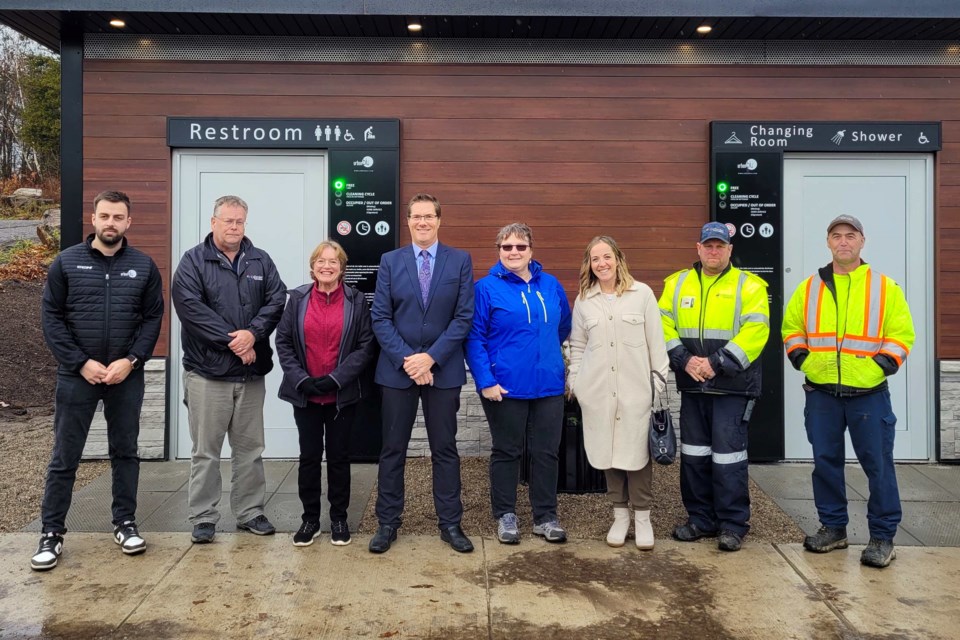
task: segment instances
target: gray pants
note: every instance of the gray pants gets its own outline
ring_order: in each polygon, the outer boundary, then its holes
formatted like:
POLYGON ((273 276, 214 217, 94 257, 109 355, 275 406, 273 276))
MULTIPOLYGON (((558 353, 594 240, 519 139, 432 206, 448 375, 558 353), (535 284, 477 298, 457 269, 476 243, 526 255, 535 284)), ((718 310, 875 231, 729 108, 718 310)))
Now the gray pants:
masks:
POLYGON ((207 379, 193 372, 184 372, 184 401, 187 407, 192 445, 191 467, 188 493, 189 521, 194 525, 201 523, 217 523, 221 517, 217 508, 221 499, 222 485, 220 471, 220 456, 226 435, 232 451, 232 467, 231 508, 238 522, 245 522, 262 514, 265 497, 265 479, 262 455, 265 446, 264 437, 263 408, 265 395, 265 384, 262 378, 239 383, 207 379))

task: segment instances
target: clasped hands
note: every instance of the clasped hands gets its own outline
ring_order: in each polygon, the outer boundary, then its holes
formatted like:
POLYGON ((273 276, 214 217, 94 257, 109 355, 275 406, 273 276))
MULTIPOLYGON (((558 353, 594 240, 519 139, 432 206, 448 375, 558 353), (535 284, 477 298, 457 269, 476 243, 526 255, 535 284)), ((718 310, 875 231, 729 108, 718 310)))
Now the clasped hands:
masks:
POLYGON ((432 366, 435 364, 435 360, 427 353, 417 353, 404 357, 403 367, 406 374, 418 385, 433 384, 433 375, 431 371, 432 366))
POLYGON ((97 384, 102 383, 110 385, 118 384, 127 378, 133 369, 132 363, 125 357, 114 361, 107 366, 99 362, 92 359, 87 360, 80 370, 82 377, 90 384, 97 384))
POLYGON ((692 356, 685 366, 685 372, 698 382, 702 382, 706 380, 714 378, 716 374, 708 359, 704 357, 692 356))
POLYGON ((227 333, 232 339, 228 346, 235 355, 239 357, 244 365, 248 365, 254 363, 256 359, 256 354, 254 348, 255 338, 251 331, 243 329, 227 333))
POLYGON ((326 376, 312 377, 306 379, 300 383, 300 390, 309 397, 320 396, 339 390, 339 386, 334 378, 327 374, 326 376))

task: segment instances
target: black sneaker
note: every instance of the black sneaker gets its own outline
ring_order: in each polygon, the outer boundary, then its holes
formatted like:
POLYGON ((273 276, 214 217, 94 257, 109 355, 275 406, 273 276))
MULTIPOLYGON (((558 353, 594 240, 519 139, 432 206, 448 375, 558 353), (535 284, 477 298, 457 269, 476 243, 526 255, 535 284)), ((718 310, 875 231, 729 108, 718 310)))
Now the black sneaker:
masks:
POLYGON ((331 544, 338 546, 344 546, 350 544, 351 538, 347 522, 343 520, 336 520, 331 522, 331 544))
POLYGON ((738 551, 741 549, 743 537, 735 532, 728 530, 721 530, 719 535, 718 544, 718 549, 722 551, 733 552, 738 551))
POLYGON ((197 524, 194 526, 191 538, 192 542, 201 544, 210 543, 213 541, 215 535, 216 527, 214 523, 205 522, 197 524))
POLYGON ((313 543, 314 539, 320 535, 320 527, 319 522, 309 521, 304 521, 299 529, 295 534, 293 538, 293 545, 301 547, 309 546, 313 543))
POLYGON ((145 552, 146 548, 146 542, 140 535, 135 522, 131 520, 116 526, 113 533, 114 541, 120 546, 123 553, 129 555, 136 555, 145 552))
POLYGON ((695 524, 691 522, 686 523, 678 526, 673 530, 672 535, 675 540, 686 542, 692 542, 705 537, 717 537, 717 531, 703 531, 695 524))
POLYGON ((257 535, 271 535, 275 533, 276 529, 268 520, 265 515, 261 514, 250 520, 242 523, 238 522, 236 528, 248 531, 257 535))
POLYGON ((879 568, 887 567, 896 557, 893 541, 891 540, 871 538, 861 555, 860 562, 864 565, 879 568))
POLYGON ((814 536, 806 536, 803 543, 804 548, 809 551, 816 553, 826 553, 835 549, 844 549, 848 547, 847 533, 845 527, 837 528, 822 526, 814 536))
POLYGON ((31 569, 38 571, 45 571, 54 568, 57 564, 63 548, 63 535, 53 532, 50 532, 42 534, 39 545, 36 552, 31 559, 31 569))

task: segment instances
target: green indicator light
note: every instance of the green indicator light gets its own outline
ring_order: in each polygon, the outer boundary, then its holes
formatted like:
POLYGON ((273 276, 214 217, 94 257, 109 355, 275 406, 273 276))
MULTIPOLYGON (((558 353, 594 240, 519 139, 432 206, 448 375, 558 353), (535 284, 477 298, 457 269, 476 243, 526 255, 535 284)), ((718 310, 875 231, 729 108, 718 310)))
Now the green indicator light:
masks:
POLYGON ((726 193, 729 189, 729 184, 726 182, 722 181, 717 183, 716 188, 719 193, 726 193))
POLYGON ((343 190, 345 186, 345 181, 342 179, 336 179, 333 183, 334 188, 337 190, 343 190))

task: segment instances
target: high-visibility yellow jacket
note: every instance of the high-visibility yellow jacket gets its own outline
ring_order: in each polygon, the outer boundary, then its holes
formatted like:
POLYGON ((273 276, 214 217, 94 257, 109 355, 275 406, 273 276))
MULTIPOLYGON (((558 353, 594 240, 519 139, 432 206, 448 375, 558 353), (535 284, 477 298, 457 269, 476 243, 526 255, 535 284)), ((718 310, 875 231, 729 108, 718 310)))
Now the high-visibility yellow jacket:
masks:
POLYGON ((757 276, 730 266, 716 277, 703 276, 699 261, 694 267, 673 274, 667 278, 659 304, 668 353, 679 391, 737 394, 758 397, 761 391, 761 368, 757 360, 769 338, 769 311, 766 281, 757 276), (701 383, 689 376, 684 369, 693 355, 708 358, 717 376, 701 383))
POLYGON ((788 357, 795 368, 803 372, 809 384, 835 395, 854 395, 886 386, 886 377, 895 374, 909 353, 915 338, 912 318, 903 292, 896 282, 863 263, 847 276, 833 274, 832 264, 825 267, 799 285, 787 305, 782 326, 782 334, 788 357))

